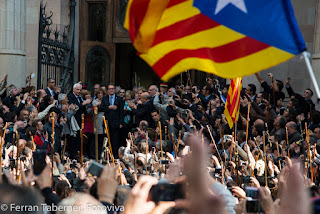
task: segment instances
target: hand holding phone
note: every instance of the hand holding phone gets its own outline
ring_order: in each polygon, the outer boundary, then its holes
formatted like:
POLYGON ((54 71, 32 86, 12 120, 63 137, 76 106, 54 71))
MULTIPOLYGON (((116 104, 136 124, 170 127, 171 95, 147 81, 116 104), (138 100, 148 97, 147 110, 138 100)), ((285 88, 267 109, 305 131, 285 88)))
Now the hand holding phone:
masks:
POLYGON ((163 165, 168 165, 169 164, 169 160, 160 160, 160 164, 163 165))
POLYGON ((174 201, 178 199, 184 199, 185 197, 185 193, 183 189, 183 185, 181 184, 157 184, 152 187, 149 193, 149 199, 152 201, 156 202, 156 203, 160 201, 174 201))
POLYGON ((46 155, 46 151, 44 150, 39 150, 41 151, 37 151, 33 152, 33 161, 34 159, 33 171, 35 175, 40 175, 43 170, 46 166, 46 160, 45 162, 46 155))
POLYGON ((247 201, 246 204, 246 209, 247 213, 259 213, 263 212, 263 210, 261 206, 260 199, 259 189, 254 187, 247 187, 246 190, 247 201))
POLYGON ((87 173, 89 173, 93 176, 101 177, 100 176, 104 167, 103 165, 93 160, 90 163, 89 167, 88 168, 87 173))

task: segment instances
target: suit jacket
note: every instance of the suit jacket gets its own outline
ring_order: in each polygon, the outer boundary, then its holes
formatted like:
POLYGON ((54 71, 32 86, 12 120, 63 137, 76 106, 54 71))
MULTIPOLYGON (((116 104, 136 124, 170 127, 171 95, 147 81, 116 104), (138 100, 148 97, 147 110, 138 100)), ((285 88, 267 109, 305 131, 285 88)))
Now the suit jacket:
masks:
POLYGON ((102 97, 102 101, 99 110, 99 112, 102 111, 104 112, 104 117, 105 115, 106 120, 108 120, 108 126, 112 128, 118 128, 121 126, 119 125, 124 125, 124 103, 122 98, 117 96, 115 96, 115 98, 114 105, 118 107, 117 108, 116 110, 109 109, 110 104, 109 99, 109 95, 102 97))
MULTIPOLYGON (((53 96, 55 100, 58 100, 58 96, 59 94, 54 92, 54 96, 53 96)), ((48 88, 46 88, 45 91, 46 93, 51 95, 51 94, 48 88)))
POLYGON ((293 142, 297 142, 302 139, 301 134, 297 131, 293 133, 288 135, 289 143, 290 144, 295 143, 293 142))
MULTIPOLYGON (((203 103, 207 102, 205 101, 205 97, 201 94, 198 94, 197 97, 198 98, 200 99, 202 106, 203 104, 203 103)), ((204 106, 205 108, 207 107, 205 106, 204 106)))
POLYGON ((152 120, 153 122, 151 115, 151 111, 152 111, 154 107, 152 102, 150 101, 146 102, 148 103, 143 104, 139 104, 137 107, 137 109, 134 109, 133 112, 136 116, 136 124, 138 127, 139 123, 143 120, 145 120, 149 123, 147 124, 152 124, 152 120))
POLYGON ((69 104, 75 104, 79 107, 78 111, 74 115, 77 122, 79 126, 80 127, 81 127, 82 119, 81 120, 81 115, 84 114, 86 109, 85 106, 83 106, 81 102, 80 104, 77 98, 74 94, 75 93, 71 92, 66 96, 68 96, 69 104))
POLYGON ((207 106, 210 100, 212 100, 216 99, 216 96, 212 94, 210 94, 208 98, 204 98, 204 101, 203 99, 202 103, 205 109, 207 109, 207 106))

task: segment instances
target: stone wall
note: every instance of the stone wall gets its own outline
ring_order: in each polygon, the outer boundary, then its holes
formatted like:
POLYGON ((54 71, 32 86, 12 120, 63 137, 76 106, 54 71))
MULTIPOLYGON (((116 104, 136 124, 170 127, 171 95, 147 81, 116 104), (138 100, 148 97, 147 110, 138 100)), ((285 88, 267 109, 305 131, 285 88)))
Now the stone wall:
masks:
MULTIPOLYGON (((39 22, 40 4, 41 0, 27 0, 26 3, 26 57, 26 75, 31 75, 29 74, 33 73, 37 74, 38 51, 38 38, 39 26, 39 22)), ((37 78, 35 77, 36 78, 32 79, 31 85, 37 86, 37 78)))
POLYGON ((8 74, 8 82, 16 85, 20 87, 25 85, 26 57, 25 35, 26 33, 26 9, 25 0, 0 0, 0 66, 0 78, 6 74, 8 74))
MULTIPOLYGON (((277 66, 261 72, 261 76, 270 83, 271 82, 267 75, 269 72, 273 73, 275 78, 281 80, 285 83, 287 77, 291 77, 291 84, 296 93, 303 93, 306 88, 313 87, 307 70, 304 61, 297 56, 290 60, 277 66)), ((313 53, 314 27, 316 10, 316 6, 317 0, 291 0, 293 5, 296 17, 298 23, 303 36, 305 40, 308 52, 313 53)), ((247 77, 243 78, 243 86, 246 87, 250 83, 256 84, 258 86, 257 89, 258 93, 260 90, 260 84, 256 79, 255 74, 247 77)), ((284 90, 287 97, 288 95, 285 89, 284 90)), ((316 109, 319 109, 319 105, 317 105, 316 109)), ((314 96, 314 101, 316 100, 316 96, 314 96)), ((314 73, 317 73, 316 68, 314 73)), ((320 80, 320 74, 319 77, 320 80)))

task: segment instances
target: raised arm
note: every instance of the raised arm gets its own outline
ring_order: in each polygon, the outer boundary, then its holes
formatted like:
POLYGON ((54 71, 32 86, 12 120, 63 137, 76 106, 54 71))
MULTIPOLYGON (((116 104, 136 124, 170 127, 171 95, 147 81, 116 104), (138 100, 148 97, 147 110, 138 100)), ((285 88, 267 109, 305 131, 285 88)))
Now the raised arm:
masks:
POLYGON ((259 73, 255 73, 256 77, 260 84, 263 82, 264 82, 264 81, 260 74, 259 73))

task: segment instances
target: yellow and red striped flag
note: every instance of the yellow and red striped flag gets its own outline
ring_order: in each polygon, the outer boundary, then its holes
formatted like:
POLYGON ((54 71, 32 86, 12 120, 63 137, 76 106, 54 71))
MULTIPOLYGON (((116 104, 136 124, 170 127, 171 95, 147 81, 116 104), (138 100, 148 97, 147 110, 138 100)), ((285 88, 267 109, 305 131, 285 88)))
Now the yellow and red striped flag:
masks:
POLYGON ((230 128, 232 128, 234 123, 238 121, 239 116, 240 104, 240 98, 242 87, 242 78, 240 77, 241 78, 232 79, 228 92, 227 101, 226 101, 224 113, 228 122, 230 128))
POLYGON ((152 45, 157 29, 159 23, 163 13, 167 6, 170 0, 129 0, 126 13, 126 18, 124 23, 124 27, 129 31, 130 38, 134 46, 138 51, 142 53, 146 53, 152 45))
POLYGON ((231 79, 250 75, 288 60, 306 49, 303 39, 296 22, 290 0, 262 0, 256 1, 232 0, 130 0, 127 9, 126 18, 124 26, 128 31, 134 46, 138 51, 138 55, 147 62, 163 81, 168 81, 173 77, 187 70, 194 69, 211 73, 221 77, 231 79))

